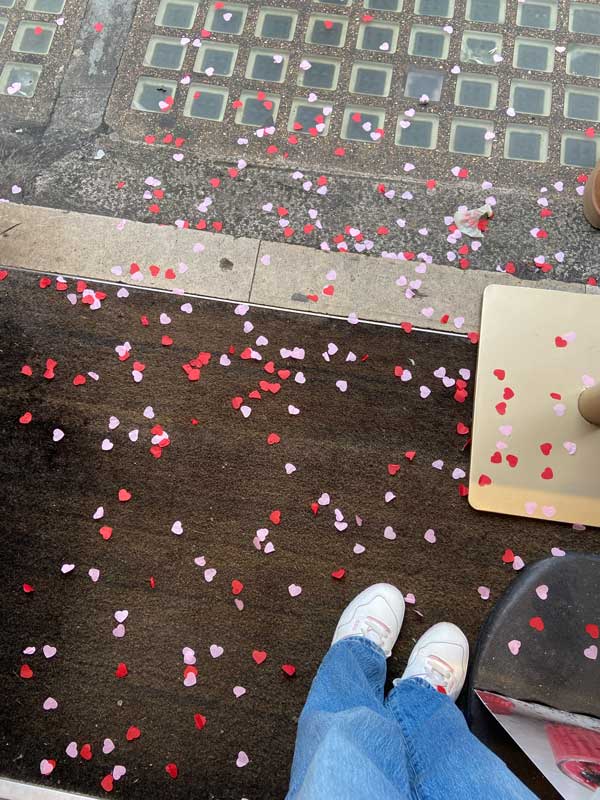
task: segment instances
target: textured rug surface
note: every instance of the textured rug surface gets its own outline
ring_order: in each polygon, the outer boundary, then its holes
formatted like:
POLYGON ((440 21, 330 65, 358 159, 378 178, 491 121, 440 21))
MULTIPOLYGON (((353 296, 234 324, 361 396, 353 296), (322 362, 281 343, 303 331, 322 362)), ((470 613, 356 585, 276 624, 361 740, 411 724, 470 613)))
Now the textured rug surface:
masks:
MULTIPOLYGON (((465 497, 476 347, 465 339, 254 309, 167 294, 10 271, 0 283, 0 425, 2 438, 3 554, 1 558, 3 686, 0 769, 2 775, 104 796, 238 799, 282 798, 286 791, 298 715, 343 606, 361 589, 376 581, 393 581, 408 597, 406 623, 388 668, 390 678, 400 673, 413 643, 427 625, 446 618, 462 626, 473 644, 489 608, 514 576, 514 567, 550 554, 551 548, 575 549, 598 544, 598 536, 555 524, 477 513, 465 497)), ((515 767, 539 793, 549 791, 526 762, 515 759, 515 767)), ((516 620, 523 641, 540 634, 516 620)))

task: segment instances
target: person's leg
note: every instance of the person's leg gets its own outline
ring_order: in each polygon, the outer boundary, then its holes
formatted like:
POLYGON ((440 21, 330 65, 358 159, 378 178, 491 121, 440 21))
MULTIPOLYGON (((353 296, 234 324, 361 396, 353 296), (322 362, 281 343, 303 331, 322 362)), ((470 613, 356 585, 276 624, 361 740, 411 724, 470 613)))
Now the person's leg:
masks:
POLYGON ((386 658, 397 638, 403 618, 404 606, 401 594, 392 587, 379 584, 361 593, 345 611, 337 627, 332 646, 325 656, 314 680, 299 721, 296 745, 287 800, 335 800, 339 798, 390 800, 409 800, 410 796, 402 734, 395 718, 384 706, 384 686, 386 674, 386 658))
POLYGON ((441 622, 425 633, 415 647, 404 676, 394 682, 394 687, 385 700, 386 708, 394 715, 402 730, 411 767, 411 786, 414 796, 422 800, 472 800, 535 800, 535 795, 526 788, 498 757, 482 744, 469 730, 463 715, 455 706, 455 700, 463 686, 468 659, 468 642, 458 627, 441 622))

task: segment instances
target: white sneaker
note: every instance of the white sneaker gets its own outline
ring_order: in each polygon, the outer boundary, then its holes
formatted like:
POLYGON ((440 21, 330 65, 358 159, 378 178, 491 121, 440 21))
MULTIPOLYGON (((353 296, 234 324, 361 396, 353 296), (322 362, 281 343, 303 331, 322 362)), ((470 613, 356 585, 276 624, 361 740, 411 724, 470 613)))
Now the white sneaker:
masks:
POLYGON ((391 584, 379 583, 371 586, 358 594, 341 615, 332 640, 332 645, 344 638, 351 636, 364 636, 381 647, 387 657, 391 656, 391 651, 398 638, 404 617, 405 605, 402 593, 391 584))
POLYGON ((394 680, 394 684, 405 679, 418 677, 427 681, 437 690, 448 695, 454 700, 456 700, 464 684, 467 672, 469 653, 469 646, 466 636, 456 625, 446 622, 441 622, 428 629, 420 638, 413 649, 403 676, 394 680))

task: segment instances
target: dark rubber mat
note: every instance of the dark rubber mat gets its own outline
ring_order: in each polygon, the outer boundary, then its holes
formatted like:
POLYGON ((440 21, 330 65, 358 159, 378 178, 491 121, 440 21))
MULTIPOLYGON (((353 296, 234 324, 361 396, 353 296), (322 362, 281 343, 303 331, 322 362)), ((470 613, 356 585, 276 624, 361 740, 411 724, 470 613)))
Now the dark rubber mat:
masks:
MULTIPOLYGON (((6 776, 97 794, 133 798, 281 798, 285 794, 298 717, 311 680, 329 643, 340 611, 357 592, 374 581, 392 581, 408 595, 407 619, 388 672, 394 678, 424 627, 445 618, 462 625, 473 644, 491 604, 501 595, 522 562, 576 548, 598 549, 599 535, 555 524, 476 513, 464 497, 476 348, 469 340, 244 307, 112 285, 62 281, 13 271, 0 274, 3 549, 0 572, 4 597, 1 642, 3 656, 0 772, 6 776)), ((539 778, 531 767, 530 782, 535 791, 539 778)))

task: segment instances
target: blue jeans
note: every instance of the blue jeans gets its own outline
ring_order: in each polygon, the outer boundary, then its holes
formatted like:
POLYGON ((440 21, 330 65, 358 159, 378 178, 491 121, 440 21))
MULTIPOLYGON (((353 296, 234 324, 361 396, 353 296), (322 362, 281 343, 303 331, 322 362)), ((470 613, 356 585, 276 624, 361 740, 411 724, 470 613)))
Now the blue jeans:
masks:
POLYGON ((463 716, 451 698, 438 692, 424 680, 415 678, 399 682, 385 699, 386 658, 380 647, 364 637, 355 636, 342 639, 330 648, 318 670, 299 721, 296 745, 287 800, 474 800, 535 800, 535 796, 509 770, 506 765, 471 734, 463 716))

